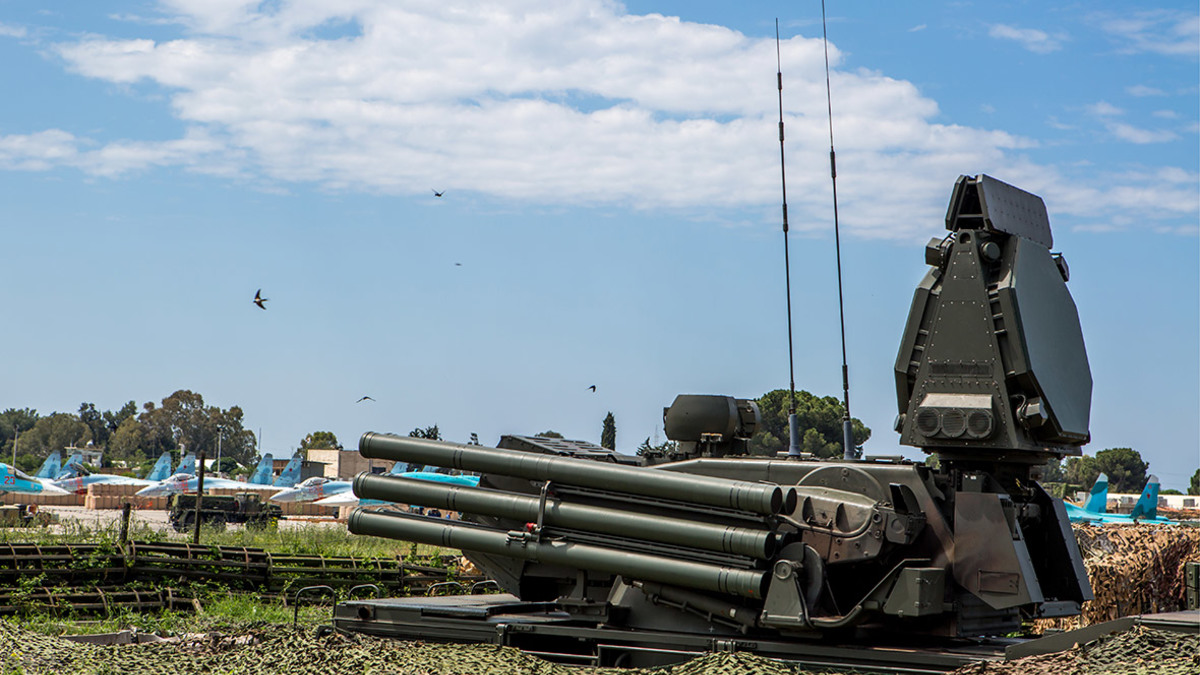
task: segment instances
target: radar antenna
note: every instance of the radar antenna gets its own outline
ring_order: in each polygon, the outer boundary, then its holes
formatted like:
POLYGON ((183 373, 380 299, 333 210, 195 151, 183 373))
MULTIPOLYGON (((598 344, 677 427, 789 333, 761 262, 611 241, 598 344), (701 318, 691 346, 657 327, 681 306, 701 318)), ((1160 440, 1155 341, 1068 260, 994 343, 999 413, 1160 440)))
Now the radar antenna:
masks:
POLYGON ((836 182, 836 159, 833 132, 830 77, 825 5, 826 1, 822 0, 822 22, 825 68, 830 145, 830 158, 835 236, 835 246, 837 267, 839 313, 842 360, 843 400, 844 409, 843 422, 844 459, 849 460, 858 458, 853 438, 849 399, 849 387, 844 310, 842 272, 840 249, 840 234, 836 182))
POLYGON ((784 148, 784 127, 782 97, 782 79, 778 19, 776 17, 777 82, 779 105, 779 120, 778 124, 781 162, 782 212, 782 227, 785 257, 785 274, 789 367, 789 445, 788 456, 794 458, 799 458, 800 452, 799 442, 798 421, 796 414, 794 372, 794 359, 790 283, 790 261, 788 245, 788 212, 786 198, 786 178, 784 148))

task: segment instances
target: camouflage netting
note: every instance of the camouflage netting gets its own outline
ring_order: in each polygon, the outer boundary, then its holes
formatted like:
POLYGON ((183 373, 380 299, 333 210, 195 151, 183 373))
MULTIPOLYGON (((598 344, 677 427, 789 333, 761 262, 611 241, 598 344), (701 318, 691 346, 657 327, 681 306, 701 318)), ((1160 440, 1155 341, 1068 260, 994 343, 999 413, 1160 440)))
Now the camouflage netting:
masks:
MULTIPOLYGON (((71 673, 90 675, 118 674, 123 675, 190 675, 287 673, 297 675, 360 675, 390 673, 405 675, 560 675, 605 674, 636 675, 651 671, 575 668, 546 662, 512 648, 489 645, 450 645, 407 642, 362 636, 335 634, 317 637, 313 628, 300 629, 289 626, 248 626, 224 636, 213 633, 189 637, 179 641, 119 646, 100 646, 81 644, 24 630, 7 621, 0 621, 0 672, 33 675, 71 673)), ((679 665, 652 670, 655 675, 795 675, 801 671, 780 662, 748 654, 710 654, 679 665)))
POLYGON ((1006 662, 971 665, 954 671, 953 675, 1146 675, 1194 675, 1200 671, 1200 636, 1148 629, 1141 626, 1075 647, 1068 651, 1006 662))
POLYGON ((1185 608, 1184 563, 1191 561, 1200 561, 1200 528, 1186 526, 1143 524, 1107 525, 1076 525, 1074 529, 1091 583, 1095 599, 1083 605, 1083 616, 1037 622, 1035 629, 1039 632, 1048 628, 1072 629, 1137 614, 1178 611, 1185 608))
MULTIPOLYGON (((203 634, 175 642, 105 647, 80 644, 23 630, 8 622, 0 620, 0 672, 35 675, 63 673, 141 675, 187 675, 287 673, 301 675, 363 675, 385 673, 408 675, 586 675, 800 675, 807 672, 780 662, 748 654, 713 653, 675 666, 649 670, 597 669, 550 664, 510 648, 487 645, 445 645, 417 643, 339 634, 316 637, 314 630, 275 626, 245 627, 231 635, 203 634)), ((1002 663, 977 664, 955 671, 955 675, 1080 675, 1096 673, 1119 675, 1192 675, 1200 671, 1200 636, 1150 630, 1139 627, 1055 654, 1002 663)))

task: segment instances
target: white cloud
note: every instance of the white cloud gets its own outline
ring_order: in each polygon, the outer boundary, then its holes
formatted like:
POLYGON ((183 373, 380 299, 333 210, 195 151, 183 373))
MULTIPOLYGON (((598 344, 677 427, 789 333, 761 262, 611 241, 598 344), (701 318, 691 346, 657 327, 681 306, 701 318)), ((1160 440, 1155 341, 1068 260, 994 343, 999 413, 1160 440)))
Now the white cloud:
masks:
POLYGON ((62 164, 70 164, 78 157, 80 144, 78 139, 67 131, 52 129, 25 135, 12 135, 0 136, 0 168, 16 170, 35 171, 45 171, 62 164))
POLYGON ((1018 42, 1026 49, 1034 53, 1045 54, 1061 49, 1065 36, 1061 35, 1052 36, 1044 31, 1036 29, 1027 29, 1001 24, 993 24, 989 29, 989 36, 994 38, 1012 40, 1018 42))
MULTIPOLYGON (((655 15, 636 16, 605 0, 556 0, 490 3, 482 12, 476 3, 351 0, 334 5, 313 0, 277 4, 235 0, 171 0, 164 5, 186 34, 175 40, 84 38, 53 47, 73 71, 101 81, 157 87, 188 130, 178 140, 152 141, 132 138, 100 146, 58 130, 0 140, 0 168, 28 170, 67 166, 107 177, 168 166, 247 179, 268 187, 305 183, 335 190, 421 195, 432 185, 540 204, 614 204, 705 213, 737 210, 737 218, 774 208, 778 195, 774 37, 751 38, 726 28, 655 15)), ((839 68, 844 56, 830 44, 840 195, 846 229, 861 236, 910 237, 943 214, 948 189, 960 172, 987 172, 1029 189, 1054 188, 1067 209, 1089 209, 1094 200, 1075 199, 1079 182, 1057 179, 1055 169, 1034 165, 1019 154, 1036 143, 1004 132, 935 122, 940 110, 912 84, 874 71, 839 68)), ((826 120, 822 41, 795 36, 782 42, 790 204, 796 224, 825 229, 829 218, 826 120)), ((1095 104, 1096 114, 1120 114, 1112 105, 1095 104)))
POLYGON ((1111 122, 1105 125, 1109 131, 1116 137, 1122 140, 1138 144, 1145 144, 1165 142, 1176 139, 1177 135, 1169 130, 1149 130, 1122 123, 1111 122))
POLYGON ((920 24, 911 28, 910 28, 908 32, 919 32, 924 30, 927 28, 927 24, 920 24))
POLYGON ((1176 111, 1167 109, 1157 110, 1152 113, 1154 117, 1162 119, 1178 119, 1180 116, 1176 111))
POLYGON ((1091 21, 1112 37, 1126 53, 1151 53, 1188 58, 1194 60, 1200 55, 1200 14, 1176 10, 1158 9, 1136 12, 1120 16, 1109 13, 1099 13, 1092 16, 1091 21))
POLYGON ((1101 101, 1084 107, 1092 115, 1100 117, 1106 117, 1119 116, 1125 114, 1123 110, 1104 101, 1101 101))
POLYGON ((0 37, 5 37, 22 38, 26 36, 27 32, 25 28, 20 26, 14 26, 0 22, 0 37))
POLYGON ((1135 97, 1164 96, 1167 94, 1160 89, 1139 84, 1126 88, 1126 92, 1135 97))

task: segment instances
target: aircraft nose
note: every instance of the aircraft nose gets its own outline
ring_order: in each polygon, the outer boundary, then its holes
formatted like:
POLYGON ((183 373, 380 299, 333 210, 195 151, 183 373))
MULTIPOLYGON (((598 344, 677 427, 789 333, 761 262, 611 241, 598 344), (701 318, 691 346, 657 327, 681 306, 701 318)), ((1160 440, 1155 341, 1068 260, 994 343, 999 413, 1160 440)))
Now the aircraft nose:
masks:
POLYGON ((287 489, 278 492, 270 497, 270 501, 285 503, 296 501, 300 491, 293 489, 287 489))

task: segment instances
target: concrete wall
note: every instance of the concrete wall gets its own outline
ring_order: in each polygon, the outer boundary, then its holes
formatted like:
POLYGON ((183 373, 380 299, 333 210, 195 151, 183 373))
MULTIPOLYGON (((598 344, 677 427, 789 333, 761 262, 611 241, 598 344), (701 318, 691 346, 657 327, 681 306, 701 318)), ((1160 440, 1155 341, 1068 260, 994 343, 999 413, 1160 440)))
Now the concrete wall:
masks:
POLYGON ((384 472, 390 469, 394 462, 390 461, 364 458, 355 450, 309 449, 307 453, 308 461, 324 463, 324 476, 333 479, 350 480, 360 472, 384 472))

